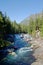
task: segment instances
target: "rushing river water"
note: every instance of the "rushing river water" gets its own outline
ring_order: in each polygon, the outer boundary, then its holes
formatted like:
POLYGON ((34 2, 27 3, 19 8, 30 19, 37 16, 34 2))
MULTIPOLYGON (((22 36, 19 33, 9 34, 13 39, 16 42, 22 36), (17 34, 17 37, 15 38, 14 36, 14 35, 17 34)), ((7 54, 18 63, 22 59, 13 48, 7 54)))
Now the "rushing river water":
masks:
POLYGON ((18 49, 15 51, 14 52, 14 48, 11 54, 7 54, 6 57, 2 58, 4 59, 0 61, 0 65, 31 65, 31 64, 35 59, 32 54, 33 54, 33 52, 31 48, 30 49, 30 44, 23 40, 20 36, 21 35, 15 35, 15 41, 13 45, 18 49))

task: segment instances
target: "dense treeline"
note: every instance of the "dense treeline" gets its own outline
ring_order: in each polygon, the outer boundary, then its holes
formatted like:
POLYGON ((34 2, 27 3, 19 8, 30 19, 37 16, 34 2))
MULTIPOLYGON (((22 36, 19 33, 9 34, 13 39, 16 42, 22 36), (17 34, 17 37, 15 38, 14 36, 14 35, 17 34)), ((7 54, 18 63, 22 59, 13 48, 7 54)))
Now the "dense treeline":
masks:
POLYGON ((4 39, 6 34, 15 34, 16 33, 27 32, 24 30, 25 28, 26 27, 22 25, 21 27, 21 25, 16 23, 16 21, 12 22, 11 22, 10 18, 5 15, 1 12, 0 13, 0 38, 3 38, 4 39))
POLYGON ((3 38, 3 40, 5 35, 10 33, 11 31, 11 24, 9 18, 3 15, 1 11, 0 14, 0 38, 3 38))
POLYGON ((10 44, 8 43, 7 39, 5 42, 6 36, 6 35, 10 34, 14 35, 12 34, 16 34, 20 33, 18 34, 23 33, 28 33, 34 36, 35 36, 36 32, 36 30, 39 30, 40 31, 40 35, 43 36, 43 11, 40 16, 39 14, 36 15, 35 13, 35 15, 30 17, 29 22, 29 24, 28 25, 18 24, 17 25, 16 21, 12 22, 9 17, 5 14, 3 14, 0 10, 0 47, 4 47, 10 44))
POLYGON ((0 11, 0 48, 3 47, 7 46, 8 44, 9 46, 9 42, 5 41, 6 35, 12 33, 13 33, 12 30, 12 29, 9 17, 8 17, 5 15, 0 11))
POLYGON ((43 11, 41 14, 37 14, 37 17, 36 14, 32 17, 30 17, 29 22, 28 28, 27 31, 28 29, 28 33, 32 34, 34 37, 35 35, 36 30, 39 30, 40 32, 40 36, 43 36, 43 11))
POLYGON ((25 30, 26 33, 29 33, 30 35, 32 35, 32 36, 36 36, 36 32, 38 30, 40 31, 40 36, 43 36, 43 12, 40 13, 39 14, 35 14, 29 17, 29 20, 27 21, 26 22, 28 22, 26 26, 25 21, 24 21, 24 24, 21 25, 23 28, 22 29, 25 30), (22 26, 22 25, 24 25, 22 26), (24 27, 23 26, 24 26, 24 27))
POLYGON ((18 24, 17 25, 16 21, 12 22, 8 16, 3 14, 4 13, 0 12, 0 39, 1 37, 4 38, 6 34, 10 34, 21 33, 28 33, 33 34, 37 28, 38 29, 41 31, 41 35, 43 32, 43 12, 40 17, 40 15, 35 16, 35 19, 33 15, 33 17, 30 17, 29 22, 29 24, 28 25, 18 24))
MULTIPOLYGON (((43 12, 40 17, 40 15, 38 15, 34 17, 35 16, 30 17, 29 22, 29 24, 28 25, 18 24, 17 25, 16 21, 12 22, 9 17, 5 14, 3 14, 0 10, 0 45, 0 47, 3 42, 1 42, 3 40, 5 40, 7 34, 13 34, 24 33, 28 33, 34 36, 35 36, 35 32, 37 29, 41 31, 40 32, 41 36, 43 36, 43 12)), ((4 41, 5 45, 6 47, 6 42, 4 41)))
POLYGON ((29 33, 33 35, 33 32, 35 35, 35 32, 37 29, 41 31, 41 35, 43 35, 43 12, 40 17, 40 15, 38 15, 36 17, 36 14, 34 19, 34 16, 30 17, 29 22, 29 24, 28 25, 18 24, 17 25, 16 21, 12 22, 8 16, 3 14, 4 13, 0 12, 0 38, 3 38, 4 39, 6 34, 10 34, 21 33, 29 33))
POLYGON ((23 33, 23 32, 26 33, 26 31, 24 30, 26 30, 24 25, 17 24, 16 21, 12 22, 9 17, 5 14, 3 14, 0 10, 0 47, 3 47, 4 45, 4 47, 8 45, 9 45, 7 40, 6 37, 6 36, 9 37, 7 35, 13 34, 12 35, 14 34, 23 33))

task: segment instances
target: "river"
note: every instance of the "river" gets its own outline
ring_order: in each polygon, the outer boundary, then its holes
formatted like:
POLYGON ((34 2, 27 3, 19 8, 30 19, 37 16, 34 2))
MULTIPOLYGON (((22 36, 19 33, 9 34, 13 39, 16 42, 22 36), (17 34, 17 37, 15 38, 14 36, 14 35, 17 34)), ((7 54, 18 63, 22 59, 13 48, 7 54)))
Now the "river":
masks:
POLYGON ((15 43, 14 41, 13 46, 14 46, 18 49, 14 50, 13 48, 12 53, 8 53, 0 62, 0 65, 31 65, 31 62, 32 64, 35 60, 35 58, 34 58, 32 49, 30 47, 31 45, 20 37, 20 35, 16 34, 14 40, 15 38, 15 43))

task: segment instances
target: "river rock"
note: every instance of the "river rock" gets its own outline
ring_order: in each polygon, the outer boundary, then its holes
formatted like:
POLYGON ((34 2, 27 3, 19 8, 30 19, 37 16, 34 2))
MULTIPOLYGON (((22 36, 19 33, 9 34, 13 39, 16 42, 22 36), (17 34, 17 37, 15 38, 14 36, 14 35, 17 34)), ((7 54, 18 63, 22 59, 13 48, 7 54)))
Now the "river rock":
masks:
POLYGON ((43 40, 39 39, 38 40, 34 40, 35 43, 32 42, 33 44, 32 43, 33 47, 31 47, 35 50, 34 51, 33 55, 36 59, 37 60, 30 65, 43 65, 43 40))

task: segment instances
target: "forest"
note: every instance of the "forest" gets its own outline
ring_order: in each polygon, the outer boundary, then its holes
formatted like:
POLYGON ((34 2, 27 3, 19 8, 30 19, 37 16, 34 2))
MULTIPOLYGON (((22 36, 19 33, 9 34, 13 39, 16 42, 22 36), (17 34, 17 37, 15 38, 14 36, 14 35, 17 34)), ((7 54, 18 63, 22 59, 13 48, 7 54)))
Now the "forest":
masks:
POLYGON ((6 36, 6 35, 10 34, 14 35, 15 34, 27 33, 35 37, 36 32, 35 34, 35 32, 37 29, 40 30, 40 36, 43 36, 43 12, 41 18, 38 14, 38 18, 37 15, 35 19, 34 19, 31 17, 30 16, 29 23, 30 24, 26 25, 19 23, 18 25, 14 19, 14 22, 11 21, 9 17, 5 14, 2 13, 2 11, 0 11, 0 48, 2 48, 8 46, 10 43, 7 41, 6 36))

